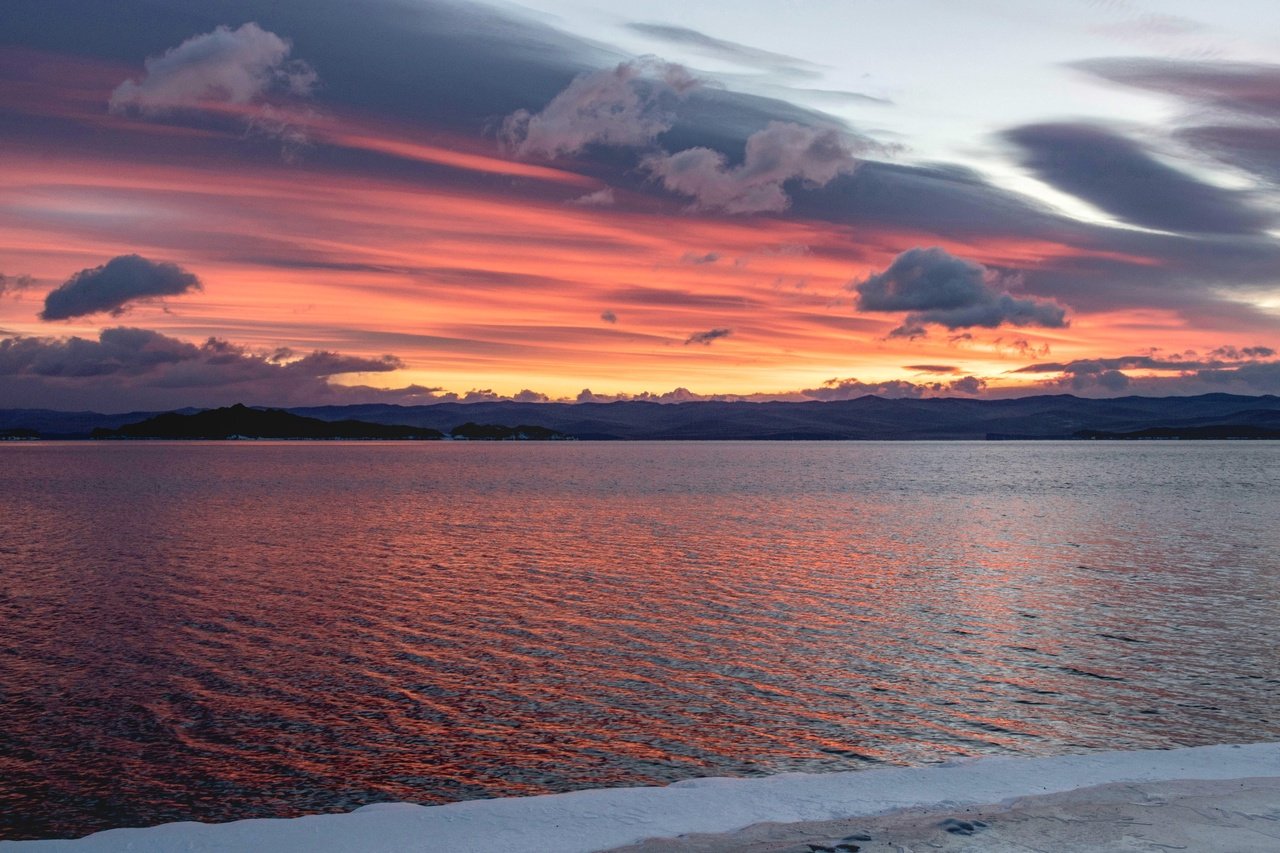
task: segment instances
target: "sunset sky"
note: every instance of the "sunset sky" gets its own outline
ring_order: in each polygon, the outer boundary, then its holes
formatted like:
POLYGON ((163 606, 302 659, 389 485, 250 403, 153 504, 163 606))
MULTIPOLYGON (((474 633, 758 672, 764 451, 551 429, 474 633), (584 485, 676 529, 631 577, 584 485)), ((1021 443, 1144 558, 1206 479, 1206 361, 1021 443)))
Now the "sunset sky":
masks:
POLYGON ((457 399, 837 399, 860 396, 1280 393, 1280 64, 1280 3, 1099 0, 1036 4, 1007 0, 868 2, 839 0, 457 3, 434 0, 6 0, 0 7, 0 406, 118 411, 231 404, 418 403, 457 399))

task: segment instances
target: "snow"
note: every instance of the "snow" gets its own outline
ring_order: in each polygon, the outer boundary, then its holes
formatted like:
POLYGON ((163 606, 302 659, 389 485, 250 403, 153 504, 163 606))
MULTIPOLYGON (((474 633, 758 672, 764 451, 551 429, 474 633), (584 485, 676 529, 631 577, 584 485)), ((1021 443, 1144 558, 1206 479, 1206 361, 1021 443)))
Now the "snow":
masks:
POLYGON ((664 787, 610 788, 532 797, 469 801, 429 807, 406 804, 374 804, 344 815, 316 815, 292 819, 251 819, 221 824, 175 823, 144 829, 115 829, 74 840, 0 843, 2 853, 116 853, 169 853, 173 851, 278 851, 282 853, 325 853, 329 851, 449 851, 453 853, 509 851, 561 853, 593 851, 636 843, 644 839, 693 833, 723 833, 761 822, 823 821, 878 814, 903 808, 955 808, 1119 782, 1237 779, 1280 776, 1280 742, 1153 751, 1111 752, 1042 758, 985 758, 935 766, 817 774, 785 774, 753 779, 711 778, 683 781, 664 787))

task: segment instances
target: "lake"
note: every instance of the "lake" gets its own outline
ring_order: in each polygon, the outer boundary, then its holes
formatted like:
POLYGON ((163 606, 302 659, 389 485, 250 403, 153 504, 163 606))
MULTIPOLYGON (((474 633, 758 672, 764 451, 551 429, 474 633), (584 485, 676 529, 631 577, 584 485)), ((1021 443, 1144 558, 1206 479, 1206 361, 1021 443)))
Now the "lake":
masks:
POLYGON ((1034 755, 1280 739, 1280 442, 729 443, 84 443, 0 445, 0 838, 71 837, 110 827, 336 812, 379 801, 438 802, 735 775, 928 763, 981 754, 1034 755))

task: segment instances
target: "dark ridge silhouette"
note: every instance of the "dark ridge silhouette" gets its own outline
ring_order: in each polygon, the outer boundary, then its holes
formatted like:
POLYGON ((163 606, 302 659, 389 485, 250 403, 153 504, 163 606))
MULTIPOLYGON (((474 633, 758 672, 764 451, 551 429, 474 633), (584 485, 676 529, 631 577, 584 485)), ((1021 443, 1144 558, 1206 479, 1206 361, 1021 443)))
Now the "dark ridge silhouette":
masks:
POLYGON ((1129 432, 1111 432, 1088 430, 1081 430, 1075 436, 1083 439, 1104 440, 1259 440, 1280 439, 1280 428, 1270 428, 1253 425, 1210 425, 1190 427, 1155 427, 1129 432))
POLYGON ((567 440, 571 437, 555 430, 539 426, 523 425, 512 427, 495 424, 480 424, 469 422, 453 428, 450 432, 451 437, 455 439, 478 440, 532 440, 536 441, 567 440))
MULTIPOLYGON (((872 396, 843 401, 786 403, 706 402, 664 404, 642 401, 584 404, 496 402, 407 406, 379 404, 293 408, 286 414, 339 425, 352 421, 401 429, 394 437, 410 437, 402 431, 413 426, 447 433, 459 425, 533 424, 581 440, 899 440, 1080 439, 1080 432, 1127 433, 1156 428, 1174 429, 1255 427, 1280 431, 1280 397, 1210 394, 1186 397, 1089 399, 1062 394, 994 400, 960 398, 888 399, 872 396)), ((112 414, 0 409, 0 430, 21 428, 35 431, 43 438, 88 438, 96 429, 108 432, 155 417, 155 413, 112 414)), ((296 426, 282 431, 289 437, 388 437, 359 432, 306 434, 296 426)), ((244 428, 234 426, 222 433, 245 435, 244 428)))
POLYGON ((354 420, 327 421, 301 416, 277 409, 258 410, 238 405, 191 414, 167 413, 113 429, 97 427, 90 435, 96 439, 208 439, 217 440, 237 438, 302 439, 314 440, 329 439, 434 440, 443 438, 442 432, 430 428, 370 423, 354 420))
POLYGON ((580 404, 496 402, 401 406, 382 404, 294 409, 298 413, 325 419, 353 417, 369 421, 413 424, 447 430, 460 423, 536 423, 583 440, 983 440, 995 435, 1031 439, 1072 439, 1079 430, 1126 432, 1155 427, 1176 427, 1232 424, 1280 428, 1280 397, 1212 394, 1187 397, 1089 399, 1062 394, 995 400, 960 398, 892 399, 870 396, 845 401, 756 403, 711 401, 668 404, 640 401, 580 404))

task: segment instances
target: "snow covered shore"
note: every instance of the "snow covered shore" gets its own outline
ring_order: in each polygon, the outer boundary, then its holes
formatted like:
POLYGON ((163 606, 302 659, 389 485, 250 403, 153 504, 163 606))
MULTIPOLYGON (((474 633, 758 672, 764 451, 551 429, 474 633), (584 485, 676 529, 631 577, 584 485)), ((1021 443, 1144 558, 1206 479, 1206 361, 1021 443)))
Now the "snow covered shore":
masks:
POLYGON ((760 823, 826 822, 905 809, 955 809, 1120 782, 1280 778, 1280 742, 1156 751, 1114 752, 1044 758, 988 758, 937 766, 819 774, 788 774, 752 779, 713 778, 690 780, 663 787, 597 789, 547 796, 470 801, 430 807, 402 804, 373 805, 342 815, 317 815, 285 820, 256 819, 220 824, 175 823, 144 829, 116 829, 75 840, 0 843, 2 853, 74 853, 200 851, 279 851, 283 853, 446 851, 453 853, 508 851, 562 853, 597 851, 657 838, 696 833, 726 833, 760 823))

